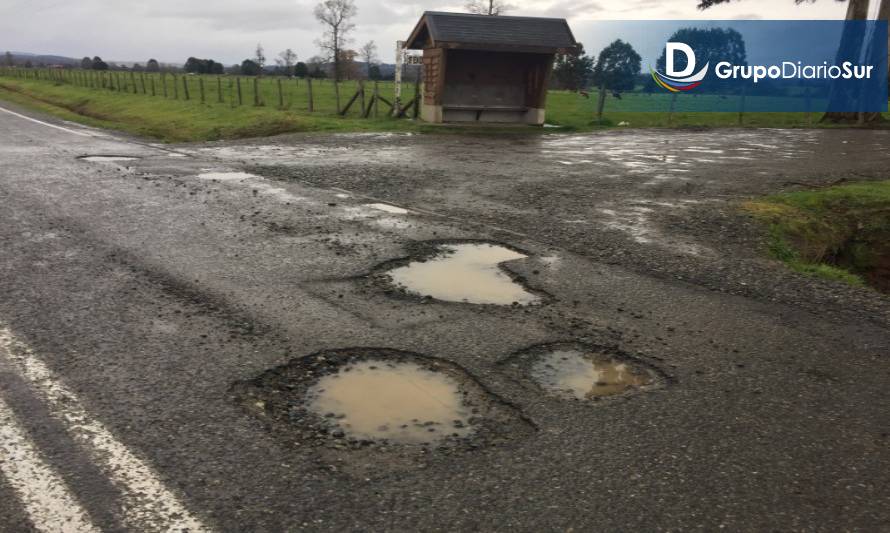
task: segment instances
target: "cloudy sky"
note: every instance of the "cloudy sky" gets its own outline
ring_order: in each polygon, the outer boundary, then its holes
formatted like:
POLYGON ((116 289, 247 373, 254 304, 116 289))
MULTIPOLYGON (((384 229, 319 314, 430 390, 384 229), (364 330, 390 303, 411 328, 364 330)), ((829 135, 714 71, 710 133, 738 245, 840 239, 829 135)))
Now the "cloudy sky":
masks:
MULTIPOLYGON (((182 63, 189 56, 215 59, 229 65, 251 56, 257 43, 262 42, 270 62, 283 49, 291 47, 303 60, 319 53, 314 42, 322 30, 312 13, 315 0, 0 0, 0 50, 56 54, 76 57, 99 55, 108 60, 145 62, 151 56, 162 62, 182 63)), ((742 0, 701 12, 695 10, 696 0, 510 0, 513 15, 568 17, 577 40, 588 44, 588 50, 596 51, 597 37, 593 22, 600 20, 660 19, 837 19, 844 16, 845 4, 829 0, 795 6, 794 0, 742 0)), ((463 0, 355 0, 358 9, 353 36, 355 47, 372 39, 378 44, 380 59, 392 63, 394 42, 407 36, 424 10, 462 11, 463 0)))

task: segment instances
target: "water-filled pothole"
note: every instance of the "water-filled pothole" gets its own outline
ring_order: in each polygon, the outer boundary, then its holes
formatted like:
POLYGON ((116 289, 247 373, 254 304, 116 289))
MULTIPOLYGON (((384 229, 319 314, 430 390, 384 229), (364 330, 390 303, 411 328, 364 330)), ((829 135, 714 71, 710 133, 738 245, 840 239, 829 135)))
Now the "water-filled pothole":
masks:
POLYGON ((396 363, 380 360, 364 360, 345 365, 337 372, 322 377, 308 392, 309 409, 318 415, 329 419, 333 427, 347 437, 362 440, 385 440, 406 444, 431 444, 449 437, 458 438, 467 436, 473 431, 474 421, 471 410, 464 400, 458 382, 446 374, 409 362, 396 363))
POLYGON ((79 156, 78 159, 91 162, 109 162, 132 161, 140 159, 140 157, 135 156, 113 155, 90 155, 86 156, 79 156))
POLYGON ((412 260, 398 262, 398 266, 383 269, 380 277, 390 285, 411 295, 432 298, 443 301, 479 304, 512 305, 526 305, 538 303, 542 300, 541 296, 530 291, 524 286, 521 279, 502 268, 503 263, 528 257, 524 254, 503 245, 484 242, 459 242, 455 243, 419 243, 420 250, 412 260))
POLYGON ((542 355, 533 365, 531 371, 532 378, 544 389, 552 394, 582 400, 619 394, 651 385, 654 379, 649 373, 626 362, 580 350, 569 349, 567 350, 556 350, 542 355))
POLYGON ((456 363, 391 349, 354 348, 321 352, 294 360, 282 366, 271 369, 252 380, 237 383, 232 387, 236 400, 251 412, 270 422, 270 429, 302 444, 308 444, 346 452, 371 450, 380 453, 394 450, 467 450, 506 442, 534 431, 533 426, 513 407, 489 392, 456 363))
POLYGON ((516 354, 505 362, 513 369, 516 376, 524 381, 529 381, 546 394, 562 399, 577 400, 596 400, 630 394, 659 387, 667 381, 666 376, 657 369, 646 363, 613 349, 589 346, 573 343, 566 343, 533 347, 516 354))

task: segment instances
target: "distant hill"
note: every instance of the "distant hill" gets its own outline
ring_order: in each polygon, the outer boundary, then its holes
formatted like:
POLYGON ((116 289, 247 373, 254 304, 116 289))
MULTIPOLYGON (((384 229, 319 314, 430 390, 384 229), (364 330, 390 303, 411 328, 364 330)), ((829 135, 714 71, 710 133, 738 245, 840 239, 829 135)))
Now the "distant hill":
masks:
MULTIPOLYGON (((25 52, 21 52, 11 51, 13 59, 16 63, 24 63, 29 61, 34 65, 79 65, 81 60, 69 57, 49 54, 36 54, 25 52)), ((0 54, 5 54, 5 51, 0 51, 0 54)))

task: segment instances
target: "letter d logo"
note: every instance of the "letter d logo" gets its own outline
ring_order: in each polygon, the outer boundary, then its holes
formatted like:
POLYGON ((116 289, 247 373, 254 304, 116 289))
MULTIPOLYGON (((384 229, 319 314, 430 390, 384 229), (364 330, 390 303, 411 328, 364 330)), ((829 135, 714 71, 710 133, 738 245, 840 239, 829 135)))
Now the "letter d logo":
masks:
POLYGON ((673 42, 666 43, 666 63, 665 74, 671 77, 682 78, 691 75, 694 71, 696 61, 695 54, 691 47, 685 43, 673 42), (681 52, 685 54, 687 58, 687 64, 685 69, 681 71, 675 71, 674 66, 675 52, 681 52))

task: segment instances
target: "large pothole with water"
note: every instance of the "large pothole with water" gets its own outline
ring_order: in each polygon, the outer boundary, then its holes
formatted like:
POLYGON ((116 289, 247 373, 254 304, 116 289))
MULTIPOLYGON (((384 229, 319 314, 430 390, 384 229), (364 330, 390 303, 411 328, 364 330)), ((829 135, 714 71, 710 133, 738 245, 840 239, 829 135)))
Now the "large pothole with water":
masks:
POLYGON ((299 447, 309 445, 337 455, 353 454, 366 463, 364 469, 376 469, 375 464, 388 465, 410 456, 459 453, 487 446, 505 444, 533 433, 534 427, 518 410, 488 391, 456 363, 393 349, 354 348, 321 352, 298 359, 267 371, 252 380, 236 383, 232 389, 236 402, 268 424, 267 428, 299 447))
POLYGON ((639 359, 612 348, 593 346, 576 343, 562 343, 531 347, 514 355, 503 363, 516 378, 531 384, 545 394, 558 399, 580 401, 596 401, 627 396, 661 387, 668 381, 667 376, 657 368, 639 359))
POLYGON ((547 296, 542 292, 530 289, 521 276, 505 267, 509 262, 528 258, 527 254, 508 246, 499 243, 479 241, 434 241, 415 243, 409 246, 410 257, 385 263, 376 269, 373 279, 388 291, 416 298, 433 299, 448 302, 510 306, 514 305, 521 306, 542 303, 547 296))

